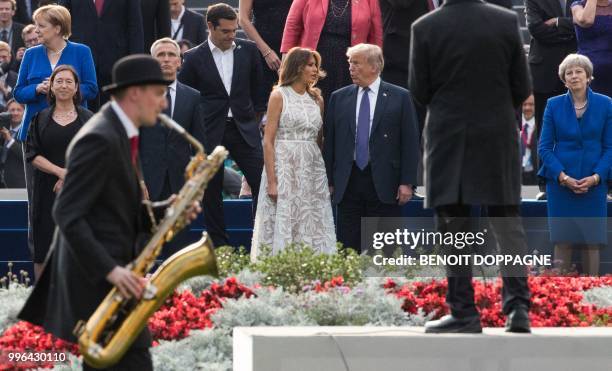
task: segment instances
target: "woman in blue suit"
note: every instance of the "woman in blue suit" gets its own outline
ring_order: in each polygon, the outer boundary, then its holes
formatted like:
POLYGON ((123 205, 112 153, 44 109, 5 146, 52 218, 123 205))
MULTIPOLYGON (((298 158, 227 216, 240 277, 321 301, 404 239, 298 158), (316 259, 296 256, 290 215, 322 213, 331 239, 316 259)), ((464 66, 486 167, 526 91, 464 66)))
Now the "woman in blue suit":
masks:
MULTIPOLYGON (((31 119, 39 112, 48 107, 49 78, 57 65, 71 65, 76 71, 80 80, 81 104, 86 108, 86 100, 95 98, 98 93, 95 69, 92 54, 88 46, 71 42, 67 40, 71 33, 71 16, 68 10, 62 6, 48 5, 39 8, 35 11, 33 17, 36 27, 36 31, 42 44, 26 50, 19 71, 18 80, 14 90, 14 99, 26 106, 17 140, 26 141, 31 119)), ((26 185, 29 203, 28 216, 29 226, 32 226, 32 209, 31 211, 33 169, 31 163, 25 163, 25 169, 26 185)), ((28 228, 28 243, 30 251, 35 251, 32 229, 28 228)))
POLYGON ((606 181, 612 161, 612 98, 595 93, 588 86, 593 77, 593 65, 587 57, 576 54, 569 54, 559 66, 559 76, 568 89, 569 93, 549 99, 545 110, 541 136, 537 152, 544 163, 538 174, 547 179, 548 211, 551 239, 555 244, 555 258, 561 271, 569 271, 573 246, 581 245, 583 253, 583 273, 590 275, 597 275, 599 271, 599 245, 606 243, 607 193, 606 181))
POLYGON ((36 31, 43 44, 26 50, 19 71, 18 80, 14 90, 15 99, 26 106, 21 128, 17 138, 21 141, 25 142, 31 118, 36 114, 48 106, 47 97, 49 89, 49 78, 56 65, 71 65, 77 72, 81 81, 80 88, 82 95, 82 105, 86 107, 86 100, 95 98, 98 92, 94 62, 89 47, 82 44, 74 43, 67 40, 71 33, 71 17, 69 12, 66 8, 56 5, 47 5, 36 10, 33 16, 36 27, 36 31))

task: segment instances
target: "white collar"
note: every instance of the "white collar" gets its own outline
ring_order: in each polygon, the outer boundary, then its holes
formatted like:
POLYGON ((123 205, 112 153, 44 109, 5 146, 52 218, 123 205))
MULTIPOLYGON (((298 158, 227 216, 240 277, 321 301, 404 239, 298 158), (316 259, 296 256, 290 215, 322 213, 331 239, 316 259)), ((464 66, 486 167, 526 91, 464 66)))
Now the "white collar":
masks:
POLYGON ((180 21, 181 21, 186 9, 184 5, 183 5, 181 9, 181 11, 177 19, 175 20, 180 21))
MULTIPOLYGON (((218 50, 223 53, 227 52, 230 50, 223 51, 214 44, 209 35, 208 40, 209 47, 212 53, 213 52, 216 50, 218 50)), ((233 51, 236 47, 236 43, 232 41, 232 45, 231 50, 233 51)))
POLYGON ((176 91, 177 89, 177 79, 175 79, 172 83, 168 85, 168 88, 171 90, 176 91))
POLYGON ((533 123, 534 125, 535 119, 535 114, 531 119, 527 120, 523 114, 522 117, 523 124, 526 123, 530 124, 531 127, 532 125, 533 123))
POLYGON ((19 132, 19 131, 21 128, 22 124, 21 124, 14 129, 12 129, 9 125, 9 130, 12 131, 19 132))
MULTIPOLYGON (((368 87, 375 96, 377 96, 379 88, 380 88, 381 80, 380 75, 375 81, 371 83, 368 87)), ((359 87, 360 91, 359 89, 360 92, 364 90, 363 89, 362 87, 359 87)))
POLYGON ((139 135, 139 131, 134 124, 132 120, 128 117, 120 106, 115 100, 111 100, 111 106, 119 118, 121 123, 126 131, 128 138, 132 138, 139 135))

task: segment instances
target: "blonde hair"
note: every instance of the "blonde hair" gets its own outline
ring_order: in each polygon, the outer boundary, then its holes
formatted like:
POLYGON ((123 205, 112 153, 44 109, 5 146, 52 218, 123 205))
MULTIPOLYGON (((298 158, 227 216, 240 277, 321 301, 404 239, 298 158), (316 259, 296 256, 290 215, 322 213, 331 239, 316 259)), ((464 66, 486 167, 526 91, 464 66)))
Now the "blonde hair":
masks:
POLYGON ((321 69, 321 57, 318 52, 307 48, 293 47, 287 54, 283 60, 280 69, 278 86, 288 86, 299 80, 304 67, 308 65, 311 57, 314 58, 318 73, 318 78, 313 84, 308 86, 307 89, 308 94, 316 100, 321 99, 321 90, 315 87, 315 86, 318 81, 326 76, 325 72, 321 69))
POLYGON ((371 44, 361 43, 354 46, 348 48, 346 54, 349 58, 356 54, 361 54, 365 56, 368 64, 376 67, 379 73, 383 72, 384 66, 384 61, 382 49, 379 46, 371 44))
POLYGON ((178 43, 174 40, 168 37, 164 37, 164 38, 159 39, 154 42, 151 47, 150 52, 151 55, 154 56, 154 52, 157 47, 162 44, 172 44, 177 50, 177 56, 181 56, 181 49, 178 43))
POLYGON ((577 54, 568 54, 559 66, 558 74, 561 81, 565 83, 565 73, 569 68, 574 67, 579 67, 584 69, 586 73, 588 82, 592 81, 594 79, 593 74, 593 65, 589 58, 583 55, 577 54))
MULTIPOLYGON (((11 48, 9 44, 5 42, 1 41, 0 42, 0 51, 5 50, 9 52, 10 55, 11 53, 11 48)), ((0 0, 1 3, 2 0, 0 0)))
POLYGON ((71 16, 69 11, 65 7, 58 5, 50 4, 52 5, 46 5, 37 9, 34 13, 32 17, 35 20, 42 18, 54 26, 60 26, 60 31, 61 35, 64 39, 68 39, 71 35, 71 16))

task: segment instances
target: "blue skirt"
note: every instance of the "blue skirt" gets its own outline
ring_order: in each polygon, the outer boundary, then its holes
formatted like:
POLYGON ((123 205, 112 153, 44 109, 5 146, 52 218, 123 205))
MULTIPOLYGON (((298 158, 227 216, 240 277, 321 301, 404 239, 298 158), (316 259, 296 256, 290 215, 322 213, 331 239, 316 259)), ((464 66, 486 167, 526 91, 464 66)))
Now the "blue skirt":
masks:
POLYGON ((555 182, 547 182, 548 215, 551 241, 556 242, 591 244, 607 244, 607 185, 604 181, 584 194, 575 194, 568 188, 562 186, 555 182))

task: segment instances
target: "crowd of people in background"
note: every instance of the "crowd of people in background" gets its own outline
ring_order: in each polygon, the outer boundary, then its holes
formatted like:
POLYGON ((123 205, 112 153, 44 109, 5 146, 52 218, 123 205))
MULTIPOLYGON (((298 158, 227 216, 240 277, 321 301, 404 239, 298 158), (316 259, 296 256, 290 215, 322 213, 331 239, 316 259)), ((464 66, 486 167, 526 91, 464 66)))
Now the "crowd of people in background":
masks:
MULTIPOLYGON (((559 187, 569 187, 576 195, 592 187, 604 193, 609 176, 608 141, 589 145, 598 171, 590 168, 569 176, 551 150, 562 138, 552 128, 572 122, 571 110, 566 118, 555 115, 554 97, 570 95, 579 119, 588 107, 604 106, 612 93, 612 3, 608 0, 525 0, 525 18, 530 37, 528 53, 524 51, 520 33, 515 57, 526 57, 525 72, 516 66, 520 59, 510 61, 514 74, 512 84, 522 86, 525 77, 532 81, 528 93, 468 95, 462 88, 432 95, 458 62, 443 66, 442 55, 432 56, 438 37, 413 34, 423 15, 466 2, 483 3, 477 0, 240 0, 237 9, 222 3, 209 6, 205 16, 185 7, 185 0, 0 0, 0 111, 6 111, 1 137, 2 186, 28 188, 30 232, 28 240, 37 264, 44 261, 52 233, 51 206, 65 174, 62 154, 80 127, 110 99, 101 87, 111 84, 114 63, 128 55, 149 53, 160 63, 166 79, 174 82, 168 86, 166 114, 183 126, 210 151, 219 144, 229 148, 232 166, 217 174, 210 183, 204 197, 205 225, 215 245, 227 245, 222 197, 252 197, 255 226, 254 244, 267 244, 276 248, 319 230, 317 241, 306 241, 330 252, 332 238, 359 250, 358 218, 369 216, 400 216, 401 206, 413 196, 417 185, 427 184, 426 202, 431 206, 475 202, 502 205, 513 200, 517 185, 540 185, 544 197, 559 206, 559 187), (421 136, 440 122, 450 136, 449 122, 459 120, 453 110, 457 105, 477 109, 464 122, 482 118, 468 129, 469 141, 455 152, 429 152, 421 136), (521 167, 509 169, 506 162, 474 157, 485 146, 497 143, 482 136, 489 130, 484 112, 496 111, 498 121, 507 116, 508 102, 512 102, 512 131, 499 123, 491 137, 516 136, 516 142, 502 142, 494 150, 516 158, 521 167), (508 169, 499 179, 493 174, 476 188, 466 187, 466 178, 500 166, 508 169), (338 208, 337 231, 315 229, 309 222, 329 219, 329 200, 338 208), (586 77, 580 100, 567 70, 582 69, 586 77), (561 62, 574 52, 584 57, 570 67, 561 62), (430 175, 433 167, 448 175, 439 182, 430 175), (295 177, 306 177, 314 183, 291 183, 295 177), (424 64, 442 66, 434 75, 424 64), (499 199, 486 189, 505 190, 499 199), (249 40, 236 37, 240 27, 249 40), (423 150, 429 162, 423 163, 423 150)), ((159 124, 141 131, 139 147, 147 199, 160 202, 178 191, 184 182, 182 174, 192 148, 159 124)), ((486 84, 502 84, 491 79, 504 66, 481 44, 472 74, 486 84)), ((482 27, 489 29, 502 16, 516 21, 511 1, 487 1, 496 5, 482 27)), ((582 121, 608 127, 610 118, 588 116, 582 121)), ((549 206, 550 216, 566 214, 549 206)), ((440 131, 431 140, 444 140, 440 131)), ((511 25, 512 38, 519 26, 511 25)))

